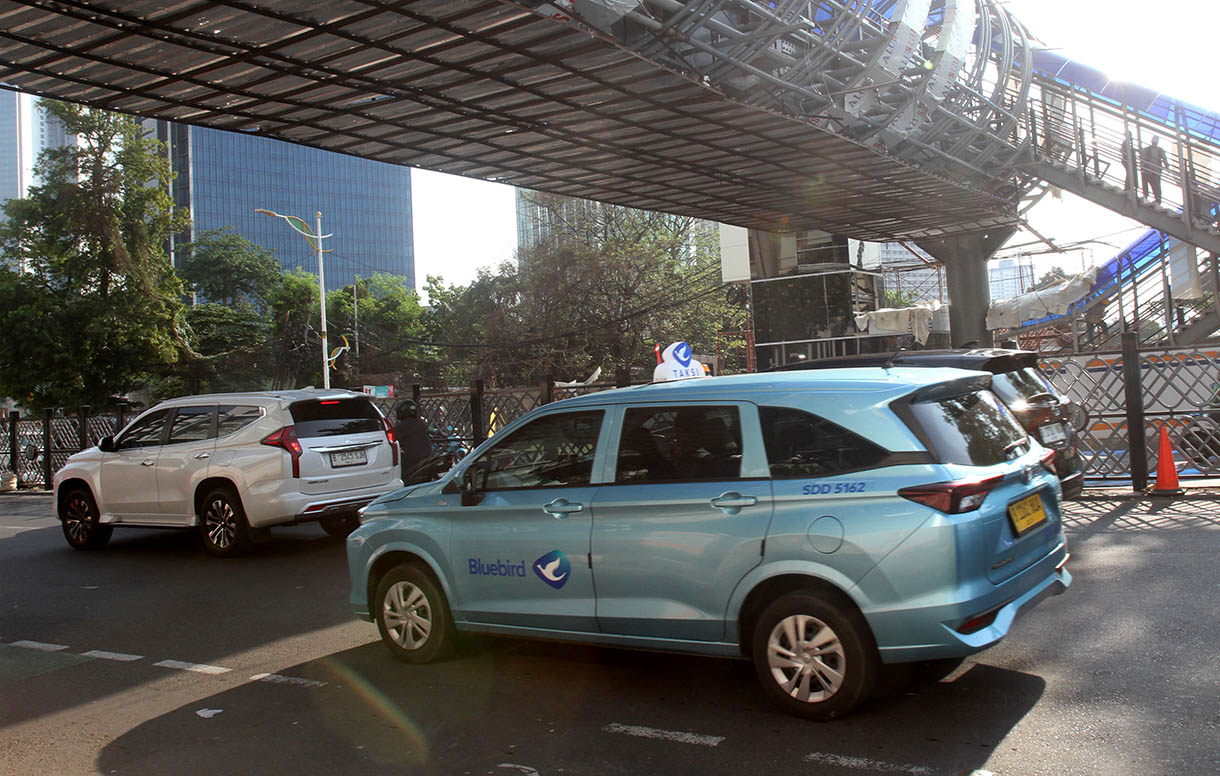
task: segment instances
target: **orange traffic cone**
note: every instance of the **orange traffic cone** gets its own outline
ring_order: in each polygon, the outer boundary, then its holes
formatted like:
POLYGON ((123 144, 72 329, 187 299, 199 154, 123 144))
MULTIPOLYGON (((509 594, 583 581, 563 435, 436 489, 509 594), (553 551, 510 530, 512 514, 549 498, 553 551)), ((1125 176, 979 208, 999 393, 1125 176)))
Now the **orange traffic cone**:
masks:
POLYGON ((1156 483, 1155 487, 1151 494, 1155 496, 1169 496, 1183 493, 1180 487, 1176 468, 1174 462, 1172 448, 1167 427, 1162 425, 1160 429, 1156 483))

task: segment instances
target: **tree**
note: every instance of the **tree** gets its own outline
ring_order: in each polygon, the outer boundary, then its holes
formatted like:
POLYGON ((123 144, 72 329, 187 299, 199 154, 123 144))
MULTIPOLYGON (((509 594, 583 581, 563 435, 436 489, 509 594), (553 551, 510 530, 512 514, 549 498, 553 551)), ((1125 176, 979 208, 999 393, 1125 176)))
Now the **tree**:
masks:
POLYGON ((1044 273, 1030 289, 1032 291, 1041 290, 1054 285, 1068 278, 1067 274, 1060 266, 1054 266, 1044 273))
POLYGON ((910 289, 893 289, 885 288, 883 296, 882 307, 898 309, 916 306, 922 301, 920 295, 917 291, 910 289))
POLYGON ((318 282, 316 276, 299 269, 281 276, 278 283, 269 290, 267 298, 272 369, 271 388, 276 389, 295 388, 305 376, 315 377, 308 382, 321 386, 320 343, 317 324, 310 325, 320 317, 317 311, 318 299, 318 282), (317 365, 315 370, 310 364, 317 365))
POLYGON ((352 348, 334 363, 331 383, 355 387, 363 383, 362 376, 413 373, 418 372, 420 347, 417 343, 423 336, 421 321, 423 311, 417 295, 402 276, 378 273, 369 278, 362 278, 357 285, 327 293, 327 309, 332 351, 339 343, 339 333, 345 333, 352 348), (354 351, 358 331, 361 354, 358 360, 354 351))
POLYGON ((35 168, 40 181, 25 199, 11 200, 4 207, 6 221, 0 228, 0 251, 6 260, 0 274, 0 322, 5 333, 0 339, 0 394, 9 394, 33 409, 82 404, 105 406, 113 396, 130 390, 187 352, 181 284, 173 272, 163 247, 169 235, 185 227, 185 216, 175 213, 169 191, 171 169, 161 144, 147 136, 132 118, 95 109, 44 100, 42 105, 80 139, 75 145, 44 151, 35 168))
POLYGON ((548 373, 567 379, 583 379, 599 366, 608 374, 622 366, 650 369, 653 345, 686 339, 698 353, 716 353, 724 332, 744 329, 745 307, 729 300, 729 290, 721 283, 717 236, 702 222, 685 217, 570 200, 560 197, 535 193, 530 196, 547 223, 544 237, 535 245, 518 253, 518 267, 505 264, 496 275, 484 271, 469 288, 444 287, 438 278, 429 278, 430 311, 426 317, 429 337, 448 346, 450 369, 500 385, 532 385, 548 373))
POLYGON ((278 261, 270 251, 225 228, 205 232, 194 242, 183 246, 180 250, 186 257, 178 265, 178 275, 205 300, 230 307, 239 304, 245 304, 264 311, 270 291, 279 284, 282 273, 278 261))

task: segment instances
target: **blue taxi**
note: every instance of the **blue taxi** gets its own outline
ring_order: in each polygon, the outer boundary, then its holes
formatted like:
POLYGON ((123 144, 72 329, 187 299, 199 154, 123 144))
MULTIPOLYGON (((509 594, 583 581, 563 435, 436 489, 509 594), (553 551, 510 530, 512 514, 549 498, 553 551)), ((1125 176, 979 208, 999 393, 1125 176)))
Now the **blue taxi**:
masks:
POLYGON ((841 715, 869 697, 884 664, 968 656, 1003 638, 1019 614, 1070 585, 1054 453, 1033 441, 989 387, 990 375, 963 370, 896 367, 848 369, 699 378, 590 394, 540 407, 495 434, 439 481, 397 490, 368 505, 347 545, 351 604, 358 617, 375 622, 391 654, 412 664, 434 660, 451 648, 457 630, 751 659, 766 694, 789 712, 823 720, 841 715))

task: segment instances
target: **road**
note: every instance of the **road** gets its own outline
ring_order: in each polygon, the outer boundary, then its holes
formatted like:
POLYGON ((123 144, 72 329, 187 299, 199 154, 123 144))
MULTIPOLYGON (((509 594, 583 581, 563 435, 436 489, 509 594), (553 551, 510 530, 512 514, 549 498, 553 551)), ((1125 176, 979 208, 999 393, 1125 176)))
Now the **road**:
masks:
POLYGON ((46 495, 0 495, 0 774, 533 774, 807 774, 857 776, 864 774, 1055 774, 1192 774, 1220 772, 1220 655, 1215 601, 1220 600, 1220 501, 1091 500, 1070 505, 1067 519, 1075 586, 1019 620, 1006 642, 969 660, 945 679, 923 673, 847 719, 823 724, 785 717, 766 704, 748 665, 741 662, 501 639, 470 640, 451 661, 413 668, 390 660, 371 625, 351 619, 346 606, 346 570, 342 544, 311 525, 279 530, 249 557, 228 561, 203 555, 189 533, 138 529, 119 530, 101 553, 77 553, 66 547, 46 495))

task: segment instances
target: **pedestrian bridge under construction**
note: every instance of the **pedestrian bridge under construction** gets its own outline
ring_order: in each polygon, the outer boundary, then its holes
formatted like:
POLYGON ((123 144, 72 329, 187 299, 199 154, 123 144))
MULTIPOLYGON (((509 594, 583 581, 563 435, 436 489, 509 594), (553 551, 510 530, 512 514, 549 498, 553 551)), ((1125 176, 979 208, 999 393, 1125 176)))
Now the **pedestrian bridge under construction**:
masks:
POLYGON ((367 0, 308 3, 297 0, 185 0, 171 4, 143 0, 13 1, 0 3, 0 82, 25 91, 149 117, 267 136, 339 152, 574 196, 706 218, 769 232, 816 229, 865 240, 913 239, 947 265, 955 331, 985 335, 986 279, 979 266, 1051 181, 1210 251, 1220 251, 1212 207, 1192 189, 1219 154, 1214 115, 1176 103, 1129 101, 1106 84, 1076 83, 1060 59, 1048 58, 998 0, 688 0, 493 0, 396 4, 367 0), (1153 205, 1113 184, 1121 137, 1133 127, 1164 136, 1172 145, 1165 185, 1177 181, 1183 196, 1153 205))

